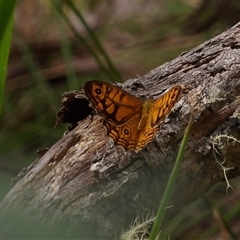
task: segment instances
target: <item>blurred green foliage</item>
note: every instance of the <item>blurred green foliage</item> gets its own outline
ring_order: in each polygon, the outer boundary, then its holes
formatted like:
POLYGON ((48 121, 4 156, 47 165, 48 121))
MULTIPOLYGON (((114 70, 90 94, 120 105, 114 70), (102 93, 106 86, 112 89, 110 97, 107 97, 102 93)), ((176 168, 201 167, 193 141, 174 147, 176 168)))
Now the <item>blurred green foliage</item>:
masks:
MULTIPOLYGON (((7 69, 8 59, 11 42, 12 31, 13 21, 15 2, 17 1, 6 1, 0 0, 0 67, 0 100, 0 112, 1 114, 3 96, 5 81, 7 69)), ((1 181, 0 200, 8 189, 7 184, 8 183, 9 185, 9 179, 11 175, 4 172, 0 173, 0 183, 1 181)), ((4 161, 3 158, 2 161, 4 161)), ((5 164, 5 162, 2 163, 5 164)))
POLYGON ((0 0, 0 64, 1 68, 0 75, 0 112, 1 114, 2 103, 3 93, 6 75, 7 67, 8 60, 12 33, 13 19, 14 13, 15 1, 11 1, 7 2, 2 0, 0 0))

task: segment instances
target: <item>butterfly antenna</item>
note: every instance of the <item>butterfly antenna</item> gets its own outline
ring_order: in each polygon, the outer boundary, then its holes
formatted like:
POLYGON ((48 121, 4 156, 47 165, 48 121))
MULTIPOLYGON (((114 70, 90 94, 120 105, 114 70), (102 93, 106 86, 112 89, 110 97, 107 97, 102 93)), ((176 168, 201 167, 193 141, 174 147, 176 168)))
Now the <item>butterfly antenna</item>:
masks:
POLYGON ((142 86, 146 89, 146 87, 144 83, 143 82, 143 78, 137 74, 136 74, 142 86))

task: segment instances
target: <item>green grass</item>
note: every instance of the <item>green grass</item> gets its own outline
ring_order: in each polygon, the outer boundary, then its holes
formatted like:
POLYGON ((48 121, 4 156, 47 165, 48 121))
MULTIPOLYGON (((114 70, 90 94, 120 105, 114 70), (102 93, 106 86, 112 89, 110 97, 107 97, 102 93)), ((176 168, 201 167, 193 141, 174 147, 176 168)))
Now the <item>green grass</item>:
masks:
POLYGON ((4 1, 6 0, 0 0, 0 115, 1 113, 2 105, 4 88, 7 69, 8 60, 9 56, 9 52, 11 43, 12 32, 13 22, 14 13, 15 5, 16 1, 14 0, 4 1))
POLYGON ((165 190, 160 203, 156 218, 153 225, 150 235, 149 240, 155 240, 159 234, 159 230, 161 227, 163 219, 171 194, 178 173, 180 168, 180 166, 183 156, 189 135, 193 119, 192 114, 191 116, 182 141, 180 147, 173 169, 170 176, 165 190))

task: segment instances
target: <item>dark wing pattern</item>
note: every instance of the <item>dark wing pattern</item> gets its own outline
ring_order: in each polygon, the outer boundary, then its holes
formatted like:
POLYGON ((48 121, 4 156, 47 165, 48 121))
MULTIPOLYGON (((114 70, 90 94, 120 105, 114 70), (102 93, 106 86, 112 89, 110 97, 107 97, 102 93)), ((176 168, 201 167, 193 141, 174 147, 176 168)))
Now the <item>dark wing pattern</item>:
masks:
POLYGON ((140 115, 138 114, 132 118, 124 124, 120 126, 115 126, 110 123, 106 122, 105 121, 105 125, 107 130, 107 135, 111 137, 114 141, 116 145, 120 145, 126 150, 133 150, 137 152, 139 151, 138 146, 140 129, 139 131, 138 127, 138 123, 140 120, 140 115))
POLYGON ((151 127, 153 128, 160 125, 164 120, 178 100, 181 94, 182 87, 179 85, 178 85, 171 88, 161 95, 157 100, 153 102, 152 106, 151 117, 151 127))
POLYGON ((113 85, 109 83, 98 81, 88 81, 83 87, 84 92, 88 99, 91 103, 94 109, 102 116, 103 116, 106 121, 118 126, 123 124, 133 117, 137 112, 141 112, 143 103, 142 101, 134 96, 118 87, 113 85))

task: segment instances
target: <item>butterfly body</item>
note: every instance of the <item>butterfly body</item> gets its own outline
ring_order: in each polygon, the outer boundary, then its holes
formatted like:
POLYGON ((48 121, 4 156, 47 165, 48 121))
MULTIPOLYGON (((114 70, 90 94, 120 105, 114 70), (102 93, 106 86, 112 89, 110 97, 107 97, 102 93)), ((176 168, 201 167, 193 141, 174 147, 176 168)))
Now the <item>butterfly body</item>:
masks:
POLYGON ((104 119, 104 124, 107 129, 107 134, 112 137, 116 144, 122 146, 126 149, 133 150, 137 152, 143 148, 147 143, 153 140, 155 134, 159 129, 161 124, 169 113, 177 101, 181 93, 181 86, 175 86, 171 88, 157 99, 158 100, 149 99, 144 102, 136 97, 118 87, 106 82, 98 81, 90 81, 85 84, 83 88, 85 94, 94 108, 104 119))

